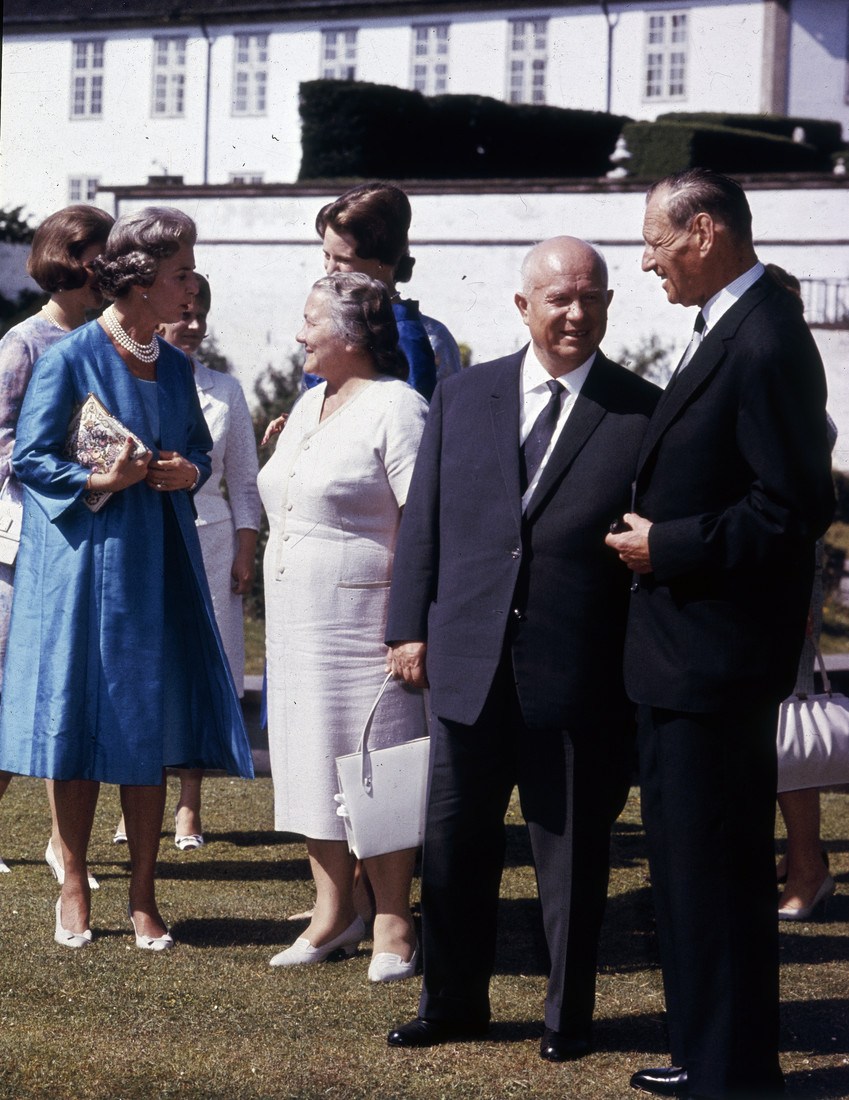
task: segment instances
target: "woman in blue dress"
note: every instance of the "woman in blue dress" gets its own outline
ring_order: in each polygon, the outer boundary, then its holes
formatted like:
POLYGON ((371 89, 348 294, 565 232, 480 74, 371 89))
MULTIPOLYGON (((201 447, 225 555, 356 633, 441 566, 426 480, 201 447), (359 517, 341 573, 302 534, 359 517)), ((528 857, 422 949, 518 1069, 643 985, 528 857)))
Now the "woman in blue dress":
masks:
POLYGON ((187 357, 154 335, 156 324, 177 321, 190 306, 197 288, 194 267, 195 224, 185 214, 168 208, 149 208, 118 219, 94 268, 103 294, 114 302, 102 316, 59 342, 38 360, 21 411, 13 460, 16 475, 25 487, 23 532, 18 559, 0 719, 0 769, 53 779, 66 880, 56 906, 55 940, 66 947, 84 947, 92 941, 86 854, 100 782, 119 783, 132 863, 128 912, 137 947, 160 951, 174 944, 156 905, 154 876, 165 800, 164 769, 167 765, 216 768, 251 777, 251 757, 238 700, 215 623, 194 522, 193 493, 209 474, 211 439, 202 415, 187 357), (107 471, 90 470, 65 456, 65 439, 73 413, 91 392, 146 445, 147 452, 134 458, 129 441, 107 471), (112 493, 98 512, 86 505, 91 493, 112 493))
POLYGON ((349 189, 333 202, 323 207, 316 218, 316 229, 322 240, 325 272, 361 272, 384 283, 388 288, 399 333, 399 345, 409 363, 408 382, 429 401, 438 380, 460 370, 460 356, 456 343, 447 328, 439 322, 420 313, 418 301, 402 298, 396 284, 409 282, 415 261, 410 255, 408 235, 411 222, 411 207, 406 193, 394 185, 378 182, 371 182, 349 189))

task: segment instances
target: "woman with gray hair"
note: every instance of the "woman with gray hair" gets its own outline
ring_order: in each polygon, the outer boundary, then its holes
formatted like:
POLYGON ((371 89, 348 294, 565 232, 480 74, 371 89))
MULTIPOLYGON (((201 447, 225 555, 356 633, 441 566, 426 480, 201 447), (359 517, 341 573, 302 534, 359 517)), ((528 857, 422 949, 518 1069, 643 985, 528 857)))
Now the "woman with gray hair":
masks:
POLYGON ((154 876, 165 799, 164 768, 168 765, 215 767, 237 775, 252 776, 251 758, 238 701, 215 624, 194 522, 192 494, 209 474, 211 440, 200 409, 187 357, 155 336, 156 324, 178 320, 194 298, 194 223, 184 213, 166 208, 149 208, 118 219, 93 269, 103 294, 114 301, 101 318, 78 329, 39 358, 22 407, 13 457, 14 471, 24 487, 24 512, 0 719, 0 769, 53 779, 65 877, 55 916, 55 942, 79 949, 92 942, 86 856, 100 782, 119 783, 132 860, 128 912, 137 947, 159 952, 174 945, 156 905, 154 876), (147 448, 136 454, 130 438, 107 470, 84 466, 67 455, 66 438, 73 415, 91 393, 147 448))
MULTIPOLYGON (((293 945, 270 960, 273 967, 318 963, 337 950, 351 956, 366 932, 353 901, 354 860, 347 848, 344 824, 336 813, 335 756, 353 752, 383 678, 386 652, 383 637, 396 536, 426 415, 426 401, 404 382, 408 366, 398 349, 398 335, 387 287, 365 274, 351 273, 330 275, 315 283, 305 305, 303 327, 296 337, 306 350, 304 369, 324 380, 300 397, 272 457, 259 475, 260 494, 269 518, 270 534, 264 560, 269 740, 275 799, 275 828, 304 835, 318 896, 308 927, 293 945)), ((408 901, 416 852, 407 849, 363 861, 375 894, 374 947, 368 976, 371 981, 393 981, 414 975, 418 951, 408 901)), ((393 684, 378 708, 369 737, 370 746, 394 744, 425 735, 422 694, 401 684, 393 684)))

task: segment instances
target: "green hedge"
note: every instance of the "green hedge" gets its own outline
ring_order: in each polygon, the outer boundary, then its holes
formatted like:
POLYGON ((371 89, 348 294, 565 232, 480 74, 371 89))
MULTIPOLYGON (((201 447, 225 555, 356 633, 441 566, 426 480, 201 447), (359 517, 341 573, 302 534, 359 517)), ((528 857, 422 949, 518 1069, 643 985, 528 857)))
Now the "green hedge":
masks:
POLYGON ((396 179, 525 178, 598 177, 610 168, 609 156, 627 118, 599 112, 568 110, 545 106, 511 105, 489 97, 474 95, 446 95, 427 98, 418 93, 386 85, 319 80, 301 84, 302 151, 301 180, 329 177, 388 177, 396 179))
POLYGON ((832 153, 844 146, 840 122, 817 119, 759 114, 739 114, 716 112, 669 112, 657 116, 657 121, 701 123, 764 133, 792 139, 794 130, 801 126, 805 132, 805 141, 826 153, 832 153))
POLYGON ((624 126, 624 135, 632 158, 629 164, 629 173, 636 177, 654 179, 695 166, 707 167, 724 173, 767 173, 829 171, 830 157, 811 144, 794 142, 788 138, 723 126, 667 121, 652 122, 630 122, 624 126))
POLYGON ((424 97, 417 92, 370 83, 318 80, 300 84, 300 109, 302 128, 302 158, 299 179, 303 180, 327 177, 355 177, 404 178, 397 166, 418 163, 425 151, 420 145, 419 134, 426 128, 427 109, 424 97))

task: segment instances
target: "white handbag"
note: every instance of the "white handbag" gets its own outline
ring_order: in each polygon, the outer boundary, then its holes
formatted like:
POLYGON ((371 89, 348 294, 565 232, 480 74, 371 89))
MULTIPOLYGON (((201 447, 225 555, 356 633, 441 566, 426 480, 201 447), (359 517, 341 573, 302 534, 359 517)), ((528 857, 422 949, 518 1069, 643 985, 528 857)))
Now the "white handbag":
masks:
POLYGON ((10 565, 14 564, 20 542, 23 508, 21 503, 5 496, 9 482, 8 476, 0 489, 0 563, 10 565))
POLYGON ((344 819, 349 849, 360 859, 421 846, 424 835, 430 743, 430 737, 420 738, 383 748, 368 750, 368 737, 376 709, 392 678, 391 673, 385 679, 368 714, 357 751, 335 758, 340 793, 334 796, 338 805, 337 814, 344 819))
POLYGON ((800 696, 794 695, 783 701, 779 709, 777 739, 778 765, 778 792, 800 789, 849 784, 849 698, 832 690, 821 653, 817 647, 817 657, 824 687, 823 694, 800 696))

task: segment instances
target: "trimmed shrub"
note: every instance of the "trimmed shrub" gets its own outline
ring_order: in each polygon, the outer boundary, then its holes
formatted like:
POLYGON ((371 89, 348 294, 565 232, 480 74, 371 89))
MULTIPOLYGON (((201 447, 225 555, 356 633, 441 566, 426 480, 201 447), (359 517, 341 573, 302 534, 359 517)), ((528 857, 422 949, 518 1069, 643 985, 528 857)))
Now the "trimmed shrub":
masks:
POLYGON ((834 152, 843 146, 842 128, 840 122, 816 119, 759 114, 737 114, 717 112, 669 112, 657 116, 657 121, 702 123, 759 132, 792 139, 794 130, 801 126, 805 133, 805 141, 826 153, 834 152))
POLYGON ((396 178, 419 175, 428 151, 421 135, 427 128, 428 115, 425 98, 418 92, 378 84, 331 80, 315 80, 300 85, 300 111, 302 126, 302 160, 299 176, 301 180, 331 177, 396 178))
POLYGON ((707 167, 724 173, 770 173, 823 171, 829 169, 829 157, 809 143, 797 143, 787 138, 722 126, 668 121, 627 123, 623 132, 632 158, 629 167, 631 174, 638 177, 654 179, 695 166, 707 167))
POLYGON ((511 105, 490 97, 475 95, 447 95, 425 98, 418 93, 390 86, 322 80, 301 84, 302 154, 300 180, 328 177, 386 177, 395 179, 532 178, 598 177, 610 168, 609 156, 627 118, 598 112, 568 110, 545 106, 511 105))

